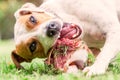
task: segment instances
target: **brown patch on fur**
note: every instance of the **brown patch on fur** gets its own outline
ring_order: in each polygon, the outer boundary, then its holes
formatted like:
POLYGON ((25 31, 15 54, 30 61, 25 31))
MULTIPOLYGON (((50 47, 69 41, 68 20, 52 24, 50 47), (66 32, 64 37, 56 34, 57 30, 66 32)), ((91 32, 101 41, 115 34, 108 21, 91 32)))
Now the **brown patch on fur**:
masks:
POLYGON ((27 15, 33 13, 30 11, 22 10, 21 12, 20 10, 20 15, 27 15))
POLYGON ((45 57, 43 46, 41 44, 36 38, 31 38, 23 42, 20 43, 22 44, 17 45, 16 48, 16 54, 20 56, 26 60, 28 62, 32 60, 32 59, 37 57, 42 58, 40 57, 45 57), (36 49, 32 54, 29 49, 30 44, 34 41, 37 42, 36 49))
POLYGON ((97 56, 100 52, 101 50, 98 48, 90 47, 90 48, 93 53, 96 58, 97 56))
POLYGON ((30 14, 21 16, 18 21, 22 24, 25 24, 26 29, 29 31, 35 29, 36 30, 38 26, 39 26, 46 21, 50 20, 52 17, 45 13, 41 12, 40 13, 38 12, 33 12, 30 14), (32 15, 36 20, 36 23, 34 25, 31 21, 30 23, 30 20, 29 20, 32 15))
POLYGON ((20 64, 20 63, 25 61, 26 60, 16 54, 16 53, 15 49, 13 52, 12 50, 11 57, 17 69, 22 69, 23 68, 20 64))

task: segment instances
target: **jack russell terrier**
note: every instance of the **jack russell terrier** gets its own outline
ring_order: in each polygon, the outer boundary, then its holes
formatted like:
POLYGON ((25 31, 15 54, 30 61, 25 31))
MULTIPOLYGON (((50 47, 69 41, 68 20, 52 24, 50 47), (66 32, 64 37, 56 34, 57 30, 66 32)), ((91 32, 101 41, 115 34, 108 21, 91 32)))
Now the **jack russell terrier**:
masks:
MULTIPOLYGON (((30 62, 34 57, 44 58, 48 56, 48 52, 50 48, 54 45, 55 41, 59 38, 60 32, 65 22, 73 23, 79 26, 82 32, 79 36, 79 38, 82 38, 87 44, 91 49, 97 49, 94 51, 100 52, 96 58, 96 59, 93 65, 88 67, 84 68, 83 72, 84 72, 88 73, 86 75, 88 76, 102 74, 106 71, 110 62, 117 54, 120 50, 120 45, 119 47, 120 41, 120 21, 119 23, 120 15, 120 0, 69 0, 47 0, 47 1, 43 3, 40 7, 36 7, 36 6, 30 3, 27 3, 20 8, 15 14, 16 20, 15 28, 14 29, 15 41, 16 49, 12 52, 11 56, 17 68, 21 68, 23 67, 19 64, 24 61, 30 62), (102 48, 101 52, 100 48, 102 48)), ((70 33, 70 31, 69 30, 66 34, 70 33)))

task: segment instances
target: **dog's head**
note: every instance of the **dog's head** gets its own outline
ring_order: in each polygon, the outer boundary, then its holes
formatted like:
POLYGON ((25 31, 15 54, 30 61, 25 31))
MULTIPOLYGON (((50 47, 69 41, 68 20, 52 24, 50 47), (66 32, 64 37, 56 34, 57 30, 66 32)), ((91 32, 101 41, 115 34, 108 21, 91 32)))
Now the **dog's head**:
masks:
POLYGON ((16 11, 15 15, 16 19, 16 25, 15 23, 14 33, 16 49, 14 52, 21 57, 27 60, 30 60, 36 57, 45 57, 47 56, 47 52, 55 42, 58 37, 60 33, 60 31, 63 25, 63 22, 55 16, 51 14, 39 9, 39 8, 32 4, 28 3, 24 5, 17 11, 16 11))
MULTIPOLYGON (((28 3, 24 5, 19 9, 19 10, 15 12, 16 21, 14 31, 15 42, 16 48, 12 53, 14 56, 21 58, 19 59, 24 59, 26 61, 31 61, 32 59, 37 57, 42 58, 47 57, 48 55, 47 53, 49 50, 54 44, 59 37, 63 26, 66 25, 60 18, 55 15, 42 10, 34 5, 29 3, 28 3)), ((63 35, 64 36, 70 36, 68 35, 76 32, 76 30, 71 30, 73 29, 65 28, 69 30, 67 31, 66 29, 65 32, 68 32, 63 35), (64 35, 68 33, 70 34, 66 35, 64 35)), ((20 60, 19 62, 21 62, 20 60)))

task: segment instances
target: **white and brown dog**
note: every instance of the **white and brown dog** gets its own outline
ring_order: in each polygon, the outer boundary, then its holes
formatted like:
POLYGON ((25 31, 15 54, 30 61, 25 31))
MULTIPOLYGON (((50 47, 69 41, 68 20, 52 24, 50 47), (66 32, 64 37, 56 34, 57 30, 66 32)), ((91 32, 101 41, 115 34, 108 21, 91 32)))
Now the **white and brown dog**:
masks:
POLYGON ((64 24, 64 22, 74 23, 78 25, 83 29, 82 38, 86 41, 88 46, 94 48, 98 48, 98 49, 102 48, 102 50, 97 57, 95 62, 92 66, 88 67, 87 67, 82 71, 87 72, 87 76, 88 76, 105 73, 106 69, 107 69, 110 62, 117 54, 120 50, 120 45, 119 47, 120 41, 120 21, 119 23, 120 15, 120 1, 118 0, 67 0, 47 0, 47 1, 43 3, 40 7, 36 7, 35 5, 28 3, 22 6, 15 14, 16 20, 17 20, 15 26, 15 38, 16 48, 17 49, 12 52, 12 58, 17 68, 21 68, 20 63, 24 61, 31 61, 33 58, 38 57, 42 58, 47 56, 48 54, 47 55, 48 50, 52 47, 56 40, 59 36, 59 33, 61 29, 64 24))

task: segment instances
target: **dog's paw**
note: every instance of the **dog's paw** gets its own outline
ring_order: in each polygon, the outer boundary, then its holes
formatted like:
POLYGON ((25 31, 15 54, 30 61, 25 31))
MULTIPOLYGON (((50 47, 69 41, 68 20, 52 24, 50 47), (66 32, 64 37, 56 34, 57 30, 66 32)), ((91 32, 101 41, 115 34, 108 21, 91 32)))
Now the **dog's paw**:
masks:
POLYGON ((87 74, 85 75, 89 77, 92 76, 102 74, 104 74, 106 70, 105 66, 103 65, 99 66, 101 65, 94 64, 96 65, 93 64, 92 66, 84 68, 83 72, 87 74))

